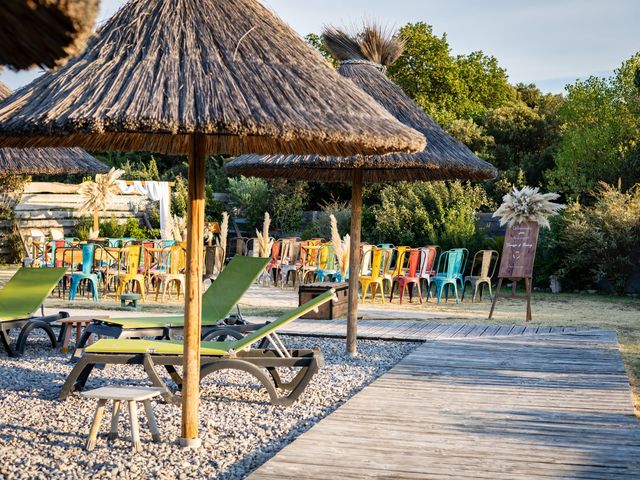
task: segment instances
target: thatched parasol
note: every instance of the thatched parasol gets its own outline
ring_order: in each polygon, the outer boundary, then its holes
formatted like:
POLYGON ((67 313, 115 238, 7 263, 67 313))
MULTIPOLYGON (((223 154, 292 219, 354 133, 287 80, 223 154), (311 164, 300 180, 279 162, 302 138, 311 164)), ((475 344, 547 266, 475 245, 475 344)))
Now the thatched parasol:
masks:
MULTIPOLYGON (((98 160, 85 151, 79 148, 37 148, 29 149, 7 148, 0 148, 0 176, 9 175, 61 174, 92 173, 103 173, 108 171, 109 167, 98 160)), ((0 101, 8 97, 12 92, 4 83, 0 82, 0 101)))
POLYGON ((104 25, 90 42, 85 52, 54 73, 44 75, 0 105, 0 146, 79 146, 91 149, 140 150, 189 155, 189 182, 185 325, 182 445, 197 444, 202 262, 206 154, 280 153, 343 155, 424 149, 424 137, 400 123, 384 109, 337 72, 285 24, 255 0, 132 0, 104 25))
POLYGON ((37 65, 51 68, 65 63, 70 56, 75 56, 83 50, 94 25, 99 8, 99 0, 3 0, 0 9, 0 65, 7 65, 15 69, 24 69, 37 65))
POLYGON ((403 123, 424 134, 427 139, 427 147, 419 153, 401 153, 382 156, 324 157, 316 155, 299 156, 291 155, 243 155, 226 164, 226 171, 232 175, 248 175, 269 178, 284 178, 334 182, 352 182, 352 204, 349 307, 347 341, 347 349, 354 354, 356 350, 356 332, 360 231, 361 197, 362 183, 424 180, 428 181, 460 178, 479 180, 494 178, 497 173, 495 167, 477 157, 463 144, 447 133, 394 83, 385 76, 386 67, 394 62, 403 53, 404 41, 383 31, 378 25, 366 26, 360 35, 354 36, 338 29, 326 28, 323 37, 323 41, 332 54, 341 61, 339 72, 365 91, 403 123))

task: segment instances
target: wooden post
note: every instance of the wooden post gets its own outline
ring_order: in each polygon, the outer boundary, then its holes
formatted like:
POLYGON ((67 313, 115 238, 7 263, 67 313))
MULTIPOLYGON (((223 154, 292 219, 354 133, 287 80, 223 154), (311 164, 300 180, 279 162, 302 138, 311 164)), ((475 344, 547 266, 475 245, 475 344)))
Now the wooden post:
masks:
POLYGON ((348 308, 347 331, 347 352, 355 356, 357 353, 357 326, 358 304, 358 280, 359 276, 360 256, 361 223, 362 201, 362 185, 363 173, 361 169, 354 169, 352 175, 352 194, 350 244, 349 272, 348 308))
POLYGON ((203 264, 202 254, 203 250, 204 224, 206 138, 204 134, 195 133, 190 136, 188 207, 187 216, 187 246, 186 283, 184 333, 183 383, 182 392, 182 419, 180 444, 184 447, 200 447, 200 442, 198 435, 199 382, 200 376, 201 299, 203 264))

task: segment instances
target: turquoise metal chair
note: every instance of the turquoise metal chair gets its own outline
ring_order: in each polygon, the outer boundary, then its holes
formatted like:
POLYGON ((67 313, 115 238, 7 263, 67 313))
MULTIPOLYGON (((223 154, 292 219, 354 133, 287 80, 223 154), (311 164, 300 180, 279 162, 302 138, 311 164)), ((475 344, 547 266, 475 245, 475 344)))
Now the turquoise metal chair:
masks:
MULTIPOLYGON (((464 268, 465 254, 466 249, 451 249, 441 254, 436 275, 431 279, 431 285, 436 287, 437 301, 440 305, 443 289, 445 293, 445 301, 448 301, 448 291, 449 285, 453 286, 457 305, 459 302, 458 290, 457 285, 464 268)), ((428 291, 431 293, 431 286, 428 291)))
POLYGON ((118 238, 106 238, 106 246, 109 248, 120 248, 121 246, 121 240, 118 238))
POLYGON ((342 281, 342 276, 340 270, 339 270, 335 253, 335 247, 332 245, 326 245, 322 248, 327 250, 320 253, 319 266, 314 273, 315 280, 318 282, 325 282, 342 281))
POLYGON ((99 278, 98 274, 94 272, 95 244, 81 244, 82 258, 82 262, 81 271, 73 272, 71 274, 71 280, 69 294, 69 300, 74 301, 78 288, 83 281, 88 281, 91 287, 92 299, 97 302, 99 298, 98 291, 99 278))
POLYGON ((460 284, 461 291, 464 289, 464 274, 469 257, 469 253, 468 249, 464 248, 455 248, 451 251, 462 252, 463 257, 461 266, 459 274, 457 275, 457 279, 460 284))

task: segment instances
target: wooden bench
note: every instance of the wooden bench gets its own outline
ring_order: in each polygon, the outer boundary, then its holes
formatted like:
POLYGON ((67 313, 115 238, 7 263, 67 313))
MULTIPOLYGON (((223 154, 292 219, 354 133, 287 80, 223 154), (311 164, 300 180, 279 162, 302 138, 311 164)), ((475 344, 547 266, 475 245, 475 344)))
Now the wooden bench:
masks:
POLYGON ((112 441, 118 438, 118 424, 121 402, 127 402, 131 427, 133 451, 138 452, 142 450, 138 419, 137 402, 143 403, 153 442, 159 443, 161 439, 154 413, 150 400, 155 397, 165 393, 165 389, 155 387, 151 388, 143 387, 102 387, 79 394, 87 398, 98 398, 98 403, 94 418, 86 445, 86 450, 90 451, 95 448, 101 421, 107 400, 114 400, 110 431, 107 440, 112 441))

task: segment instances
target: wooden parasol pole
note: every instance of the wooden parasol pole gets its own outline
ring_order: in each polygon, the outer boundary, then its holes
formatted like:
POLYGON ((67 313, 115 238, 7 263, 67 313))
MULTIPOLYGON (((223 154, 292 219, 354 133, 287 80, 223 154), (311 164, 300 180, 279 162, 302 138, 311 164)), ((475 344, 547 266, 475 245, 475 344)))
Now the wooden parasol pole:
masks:
POLYGON ((203 262, 202 255, 203 251, 205 186, 205 163, 206 157, 205 144, 206 138, 204 134, 195 133, 190 136, 189 161, 189 178, 187 224, 187 249, 184 342, 183 377, 182 396, 182 419, 180 444, 184 447, 200 447, 200 442, 198 435, 198 423, 200 364, 201 309, 203 262))
POLYGON ((347 328, 347 352, 353 355, 357 355, 357 326, 358 304, 358 284, 360 261, 361 216, 362 210, 362 188, 363 174, 362 169, 354 169, 352 173, 352 190, 350 244, 349 269, 348 309, 347 328))

